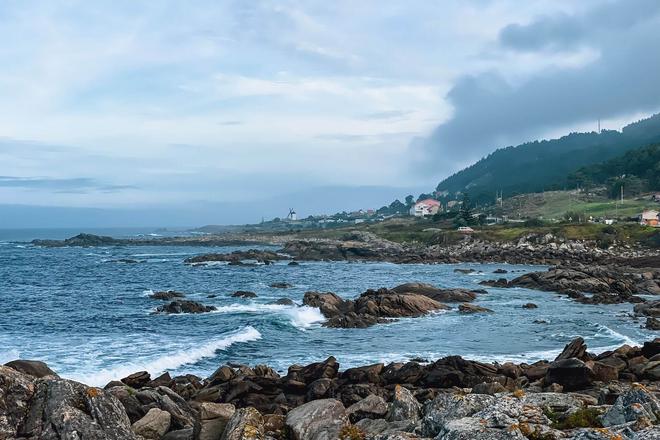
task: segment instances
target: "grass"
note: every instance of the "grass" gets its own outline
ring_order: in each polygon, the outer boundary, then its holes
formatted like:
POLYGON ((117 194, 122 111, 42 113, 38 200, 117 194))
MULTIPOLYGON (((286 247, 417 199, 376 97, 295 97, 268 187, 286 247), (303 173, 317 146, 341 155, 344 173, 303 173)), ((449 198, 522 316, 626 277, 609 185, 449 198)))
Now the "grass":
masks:
POLYGON ((552 421, 552 428, 560 430, 563 430, 579 428, 603 428, 599 418, 602 412, 595 408, 581 408, 564 417, 558 416, 549 409, 544 411, 546 416, 552 421))

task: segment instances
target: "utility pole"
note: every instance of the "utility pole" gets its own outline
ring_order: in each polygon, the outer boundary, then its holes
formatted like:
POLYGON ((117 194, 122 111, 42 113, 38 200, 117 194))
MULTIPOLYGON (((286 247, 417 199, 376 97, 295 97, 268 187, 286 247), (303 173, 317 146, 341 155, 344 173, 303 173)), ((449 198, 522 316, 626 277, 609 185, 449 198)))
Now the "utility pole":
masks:
POLYGON ((598 134, 601 134, 601 122, 599 117, 598 120, 598 134))

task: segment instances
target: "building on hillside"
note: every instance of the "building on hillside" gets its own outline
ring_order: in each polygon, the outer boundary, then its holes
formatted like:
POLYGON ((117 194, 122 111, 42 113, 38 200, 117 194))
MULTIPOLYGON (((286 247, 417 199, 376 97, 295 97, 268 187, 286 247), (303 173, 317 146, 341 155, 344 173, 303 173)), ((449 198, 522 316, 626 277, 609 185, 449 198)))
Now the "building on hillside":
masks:
POLYGON ((432 199, 426 199, 419 201, 412 206, 410 210, 410 215, 417 217, 422 217, 426 216, 433 215, 439 212, 442 206, 440 202, 436 200, 432 199))
POLYGON ((660 221, 659 217, 660 213, 656 210, 644 210, 640 216, 640 224, 643 225, 657 227, 660 225, 660 221))
POLYGON ((460 206, 463 203, 460 201, 456 200, 452 200, 447 202, 447 209, 450 210, 453 208, 460 206))
POLYGON ((653 194, 651 198, 652 201, 656 202, 660 202, 660 193, 656 193, 658 194, 653 194))

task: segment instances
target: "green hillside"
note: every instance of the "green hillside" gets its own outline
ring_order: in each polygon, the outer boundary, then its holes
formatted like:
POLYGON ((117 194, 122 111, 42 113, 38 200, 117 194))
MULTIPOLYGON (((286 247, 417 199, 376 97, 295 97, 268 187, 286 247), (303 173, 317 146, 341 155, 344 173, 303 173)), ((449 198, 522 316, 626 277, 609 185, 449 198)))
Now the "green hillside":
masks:
POLYGON ((493 201, 496 191, 503 191, 505 197, 521 194, 564 189, 575 184, 575 179, 569 179, 578 169, 619 157, 630 150, 648 146, 653 143, 660 143, 660 114, 626 126, 622 131, 604 131, 600 133, 573 133, 558 139, 530 142, 518 146, 499 149, 481 160, 440 182, 436 189, 440 193, 447 192, 450 198, 458 192, 468 192, 472 200, 481 203, 493 201))

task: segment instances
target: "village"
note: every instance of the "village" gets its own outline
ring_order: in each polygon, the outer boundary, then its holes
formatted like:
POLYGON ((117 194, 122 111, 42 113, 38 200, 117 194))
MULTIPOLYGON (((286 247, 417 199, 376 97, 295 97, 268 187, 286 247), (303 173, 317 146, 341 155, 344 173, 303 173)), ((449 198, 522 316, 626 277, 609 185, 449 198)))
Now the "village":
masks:
POLYGON ((500 225, 511 225, 535 223, 598 223, 609 225, 616 223, 625 223, 656 228, 660 226, 660 193, 643 194, 628 200, 605 200, 593 194, 576 191, 555 191, 541 194, 531 194, 521 195, 506 199, 499 197, 491 204, 465 206, 465 194, 456 193, 452 199, 448 199, 447 194, 438 194, 434 197, 422 197, 414 203, 409 196, 406 203, 396 201, 379 209, 361 209, 350 212, 342 212, 330 215, 311 215, 305 218, 299 218, 295 210, 291 208, 285 218, 277 218, 260 224, 278 229, 323 229, 382 222, 393 219, 407 219, 422 222, 451 222, 459 232, 472 233, 473 228, 500 225))

